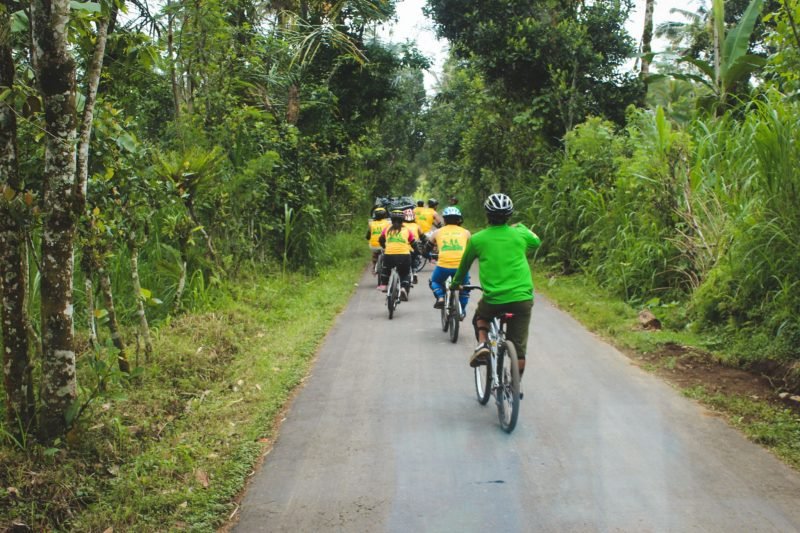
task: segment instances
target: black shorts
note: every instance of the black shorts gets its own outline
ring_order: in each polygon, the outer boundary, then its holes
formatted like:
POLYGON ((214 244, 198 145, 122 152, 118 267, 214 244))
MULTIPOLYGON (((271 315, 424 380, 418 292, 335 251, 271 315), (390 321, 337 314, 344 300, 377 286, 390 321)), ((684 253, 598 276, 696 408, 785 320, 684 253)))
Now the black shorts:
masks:
POLYGON ((528 332, 531 316, 533 304, 533 299, 521 301, 498 304, 487 303, 482 298, 478 303, 474 320, 479 318, 484 320, 489 321, 506 313, 513 313, 514 317, 507 322, 507 338, 514 343, 519 359, 525 359, 528 336, 528 332))

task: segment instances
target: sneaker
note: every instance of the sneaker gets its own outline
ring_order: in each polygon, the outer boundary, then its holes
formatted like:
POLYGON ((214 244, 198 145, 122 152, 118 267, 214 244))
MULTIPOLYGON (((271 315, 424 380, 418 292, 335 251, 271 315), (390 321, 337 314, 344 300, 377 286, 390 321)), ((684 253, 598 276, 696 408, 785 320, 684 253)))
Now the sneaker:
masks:
POLYGON ((387 293, 387 285, 378 285, 377 288, 377 290, 385 293, 386 291, 387 293))
POLYGON ((436 309, 442 309, 444 306, 444 299, 442 298, 437 298, 433 306, 436 309))
POLYGON ((463 321, 466 316, 466 312, 464 311, 462 311, 459 316, 460 321, 463 321))
POLYGON ((488 357, 491 352, 487 342, 483 342, 478 345, 472 355, 469 363, 472 368, 487 364, 488 360, 488 357))
POLYGON ((415 274, 414 273, 412 283, 414 284, 418 284, 418 276, 415 274))
POLYGON ((407 289, 403 288, 401 288, 400 293, 400 301, 408 301, 408 293, 407 289))

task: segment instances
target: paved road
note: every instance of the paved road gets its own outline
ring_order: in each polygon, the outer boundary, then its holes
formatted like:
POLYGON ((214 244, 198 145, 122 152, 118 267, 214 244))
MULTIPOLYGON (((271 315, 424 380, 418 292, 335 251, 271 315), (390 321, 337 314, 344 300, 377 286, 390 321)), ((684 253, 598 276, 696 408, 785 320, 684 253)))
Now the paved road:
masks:
POLYGON ((516 430, 510 436, 500 430, 492 401, 485 408, 476 403, 467 359, 474 342, 464 334, 454 346, 441 331, 427 288, 428 267, 410 301, 401 305, 390 322, 370 275, 365 274, 352 300, 325 341, 309 380, 294 402, 272 451, 250 486, 241 506, 237 533, 262 531, 445 532, 495 531, 594 532, 660 532, 779 532, 800 531, 800 476, 701 407, 637 367, 537 294, 532 321, 529 366, 522 385, 525 393, 516 430))

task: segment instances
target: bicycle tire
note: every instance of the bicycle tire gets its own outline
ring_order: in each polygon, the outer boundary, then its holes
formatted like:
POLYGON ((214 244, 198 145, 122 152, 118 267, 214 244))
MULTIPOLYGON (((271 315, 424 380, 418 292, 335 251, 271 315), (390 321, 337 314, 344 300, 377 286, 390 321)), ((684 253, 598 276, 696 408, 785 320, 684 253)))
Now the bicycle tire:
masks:
POLYGON ((390 276, 389 285, 387 292, 387 304, 390 321, 393 317, 394 312, 397 306, 397 302, 399 299, 399 278, 395 269, 393 269, 390 276))
POLYGON ((491 395, 491 366, 487 364, 485 365, 481 365, 474 368, 475 389, 478 402, 482 405, 486 405, 491 395))
POLYGON ((519 400, 520 380, 518 359, 515 346, 511 341, 505 340, 498 348, 498 367, 497 371, 499 382, 497 390, 497 401, 498 415, 501 427, 505 432, 510 433, 514 430, 518 419, 519 411, 519 400))
POLYGON ((380 284, 381 275, 383 268, 384 253, 380 253, 377 260, 375 268, 376 276, 377 274, 377 285, 381 285, 380 284))
MULTIPOLYGON (((459 307, 457 300, 451 304, 452 309, 450 309, 448 314, 449 330, 449 338, 452 343, 457 343, 459 331, 460 324, 459 307)), ((459 297, 456 295, 452 296, 457 299, 459 297)))
POLYGON ((450 279, 449 276, 445 282, 444 300, 443 305, 440 312, 442 331, 447 332, 449 325, 449 299, 450 297, 448 289, 451 277, 450 279))

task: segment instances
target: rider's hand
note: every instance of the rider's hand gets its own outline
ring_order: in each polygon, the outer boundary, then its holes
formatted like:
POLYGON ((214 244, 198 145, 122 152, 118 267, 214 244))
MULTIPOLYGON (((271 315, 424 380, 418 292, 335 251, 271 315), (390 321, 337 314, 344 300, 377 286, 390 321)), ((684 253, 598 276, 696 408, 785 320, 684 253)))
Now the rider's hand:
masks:
POLYGON ((450 290, 461 290, 461 284, 451 283, 449 287, 450 290))

